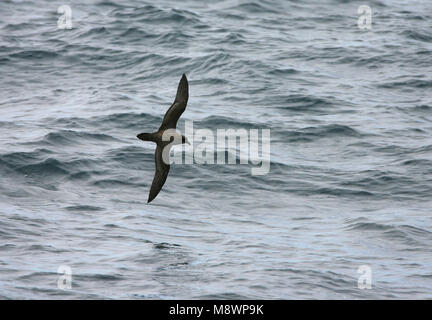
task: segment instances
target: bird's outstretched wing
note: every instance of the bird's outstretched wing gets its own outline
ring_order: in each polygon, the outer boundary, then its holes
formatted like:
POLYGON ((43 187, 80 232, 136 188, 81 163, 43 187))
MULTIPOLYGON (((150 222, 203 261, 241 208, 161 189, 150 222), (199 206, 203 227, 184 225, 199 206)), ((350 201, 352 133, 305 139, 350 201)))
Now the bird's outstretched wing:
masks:
POLYGON ((151 187, 148 199, 148 203, 152 201, 158 194, 162 188, 167 178, 170 169, 170 165, 164 163, 163 159, 162 158, 162 154, 163 148, 158 145, 155 152, 155 163, 156 169, 153 181, 151 187))
POLYGON ((177 93, 175 99, 173 103, 166 113, 164 117, 161 125, 159 130, 174 129, 176 128, 177 122, 179 118, 185 110, 187 103, 189 94, 188 93, 188 82, 185 74, 183 74, 178 86, 177 93))

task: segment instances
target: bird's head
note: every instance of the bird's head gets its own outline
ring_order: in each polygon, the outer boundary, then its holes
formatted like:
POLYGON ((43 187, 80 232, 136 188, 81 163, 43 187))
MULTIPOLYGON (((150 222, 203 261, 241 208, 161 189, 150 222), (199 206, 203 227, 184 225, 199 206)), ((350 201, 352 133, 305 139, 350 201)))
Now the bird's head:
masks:
POLYGON ((188 139, 183 135, 182 136, 182 144, 184 144, 187 143, 185 144, 191 145, 188 139))

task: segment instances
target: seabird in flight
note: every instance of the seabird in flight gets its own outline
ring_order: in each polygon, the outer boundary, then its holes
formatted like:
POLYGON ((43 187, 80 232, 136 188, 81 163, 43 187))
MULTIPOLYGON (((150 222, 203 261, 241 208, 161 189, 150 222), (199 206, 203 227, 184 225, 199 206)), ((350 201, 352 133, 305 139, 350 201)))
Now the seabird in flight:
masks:
MULTIPOLYGON (((167 178, 170 169, 170 165, 164 162, 162 157, 164 149, 168 144, 170 149, 172 145, 179 144, 189 143, 186 137, 175 131, 178 120, 184 111, 185 111, 188 99, 188 82, 185 74, 183 74, 178 86, 176 97, 173 103, 166 113, 164 117, 161 125, 157 132, 151 133, 141 133, 136 136, 143 141, 151 141, 156 143, 157 145, 155 153, 155 164, 156 168, 148 199, 148 203, 152 201, 158 194, 162 188, 167 178), (165 133, 169 133, 170 140, 165 141, 161 138, 165 133)), ((169 150, 165 150, 165 154, 169 154, 169 150)))

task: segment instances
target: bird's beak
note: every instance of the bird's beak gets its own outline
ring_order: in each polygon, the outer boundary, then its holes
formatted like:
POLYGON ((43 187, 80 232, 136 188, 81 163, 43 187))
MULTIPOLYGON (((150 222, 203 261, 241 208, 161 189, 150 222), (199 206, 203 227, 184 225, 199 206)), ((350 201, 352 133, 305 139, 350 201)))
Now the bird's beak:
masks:
POLYGON ((186 142, 188 145, 192 145, 191 144, 186 138, 186 142))

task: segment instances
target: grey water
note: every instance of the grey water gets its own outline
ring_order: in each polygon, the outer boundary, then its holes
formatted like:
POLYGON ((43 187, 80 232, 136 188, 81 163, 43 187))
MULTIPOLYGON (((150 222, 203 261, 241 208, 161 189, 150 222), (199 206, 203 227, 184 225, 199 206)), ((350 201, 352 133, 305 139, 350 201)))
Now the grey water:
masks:
POLYGON ((432 2, 428 0, 318 1, 193 1, 83 0, 69 1, 0 1, 0 299, 432 299, 432 2), (193 120, 195 128, 271 129, 270 173, 258 176, 250 173, 255 164, 174 164, 163 190, 153 202, 146 204, 154 170, 154 145, 137 140, 136 133, 156 131, 175 96, 176 87, 183 72, 187 74, 190 86, 189 103, 178 124, 182 130, 186 120, 193 120), (358 7, 367 3, 372 11, 371 30, 358 27, 358 7), (60 29, 58 8, 66 3, 71 9, 72 29, 60 29), (61 266, 70 267, 71 287, 63 287, 61 266), (360 286, 367 275, 370 289, 360 286))

